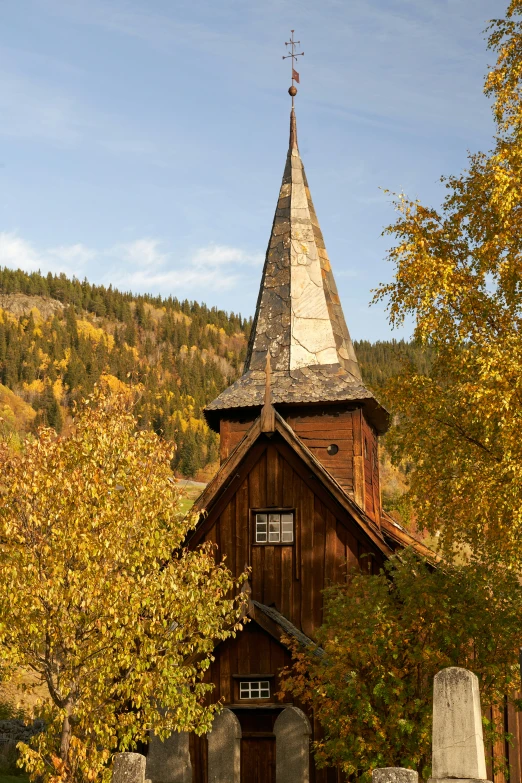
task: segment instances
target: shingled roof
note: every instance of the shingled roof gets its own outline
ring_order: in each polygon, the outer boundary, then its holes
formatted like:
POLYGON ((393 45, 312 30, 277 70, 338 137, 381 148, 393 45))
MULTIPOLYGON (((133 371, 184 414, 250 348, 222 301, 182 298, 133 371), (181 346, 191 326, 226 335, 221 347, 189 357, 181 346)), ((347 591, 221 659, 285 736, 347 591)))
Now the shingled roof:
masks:
POLYGON ((242 377, 207 406, 205 413, 210 425, 216 427, 222 412, 229 409, 257 406, 263 404, 266 355, 270 352, 272 372, 272 399, 274 404, 360 402, 364 404, 379 431, 384 431, 388 424, 388 415, 362 383, 360 370, 346 323, 298 148, 295 113, 293 107, 290 119, 290 142, 284 174, 266 256, 255 315, 242 377))

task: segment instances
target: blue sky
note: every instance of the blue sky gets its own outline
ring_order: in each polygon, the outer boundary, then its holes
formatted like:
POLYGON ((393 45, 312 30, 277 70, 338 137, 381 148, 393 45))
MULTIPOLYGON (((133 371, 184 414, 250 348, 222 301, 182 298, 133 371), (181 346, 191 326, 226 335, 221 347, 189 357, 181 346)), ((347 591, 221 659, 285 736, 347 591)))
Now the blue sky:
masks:
POLYGON ((0 265, 57 271, 124 289, 194 299, 248 315, 254 311, 263 260, 284 165, 288 134, 288 62, 280 60, 292 27, 306 52, 299 64, 301 79, 296 105, 300 149, 352 337, 376 340, 408 333, 390 331, 383 307, 368 307, 372 288, 393 275, 385 259, 389 239, 380 237, 383 226, 394 220, 394 211, 382 188, 405 192, 435 205, 444 193, 438 177, 465 167, 467 150, 489 149, 493 128, 488 103, 482 93, 483 78, 494 56, 486 50, 483 31, 489 19, 503 14, 508 0, 4 0, 0 7, 0 265))

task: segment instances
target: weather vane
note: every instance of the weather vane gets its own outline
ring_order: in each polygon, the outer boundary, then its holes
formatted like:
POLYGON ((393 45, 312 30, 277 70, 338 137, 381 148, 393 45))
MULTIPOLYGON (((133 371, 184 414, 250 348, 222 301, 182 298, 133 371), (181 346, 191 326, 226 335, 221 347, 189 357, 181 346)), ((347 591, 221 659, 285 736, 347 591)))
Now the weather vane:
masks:
POLYGON ((294 98, 297 93, 297 89, 294 84, 294 82, 300 83, 299 74, 294 67, 294 63, 297 64, 297 58, 304 55, 304 51, 299 53, 295 51, 295 47, 300 44, 300 41, 294 41, 294 30, 291 30, 291 40, 285 43, 287 48, 288 54, 282 57, 282 59, 291 59, 291 66, 292 84, 288 91, 292 98, 292 108, 294 105, 294 98))

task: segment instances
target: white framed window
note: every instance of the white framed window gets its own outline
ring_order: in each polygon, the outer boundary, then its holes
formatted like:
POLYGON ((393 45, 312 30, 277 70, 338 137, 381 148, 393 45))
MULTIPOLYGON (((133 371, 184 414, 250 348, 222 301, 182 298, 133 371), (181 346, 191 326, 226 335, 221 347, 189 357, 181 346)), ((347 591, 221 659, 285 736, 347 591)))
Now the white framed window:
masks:
POLYGON ((266 512, 255 512, 255 543, 260 544, 289 544, 294 542, 294 511, 266 511, 266 512))
POLYGON ((240 699, 251 699, 270 698, 270 684, 268 680, 253 680, 251 681, 240 681, 239 685, 240 687, 240 699))

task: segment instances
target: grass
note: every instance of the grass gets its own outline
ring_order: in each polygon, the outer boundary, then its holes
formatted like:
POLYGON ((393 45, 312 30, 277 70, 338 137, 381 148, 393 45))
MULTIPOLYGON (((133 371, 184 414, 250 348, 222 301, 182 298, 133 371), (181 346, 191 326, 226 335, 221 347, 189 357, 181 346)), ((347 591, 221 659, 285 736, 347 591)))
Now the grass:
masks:
POLYGON ((180 505, 182 510, 184 514, 188 513, 197 498, 198 498, 202 491, 202 487, 197 487, 187 486, 183 488, 183 492, 181 501, 180 505))
POLYGON ((24 774, 16 775, 12 775, 4 774, 6 775, 0 773, 0 783, 28 783, 29 779, 24 774))

